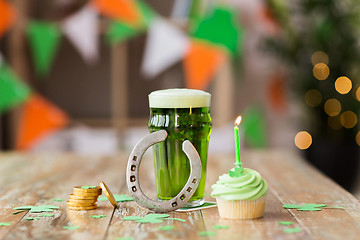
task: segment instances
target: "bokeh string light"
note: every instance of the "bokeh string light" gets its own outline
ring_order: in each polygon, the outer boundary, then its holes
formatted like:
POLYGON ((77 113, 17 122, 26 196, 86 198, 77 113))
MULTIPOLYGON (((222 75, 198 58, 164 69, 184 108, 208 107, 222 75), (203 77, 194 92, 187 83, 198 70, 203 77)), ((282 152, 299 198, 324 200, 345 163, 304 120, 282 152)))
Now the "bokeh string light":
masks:
POLYGON ((335 116, 339 114, 341 110, 341 104, 338 100, 334 99, 328 99, 325 103, 324 105, 324 109, 327 115, 328 114, 330 116, 335 116))
POLYGON ((313 65, 315 65, 319 63, 323 63, 327 65, 329 64, 329 58, 327 54, 325 52, 321 51, 317 51, 313 53, 311 59, 313 65))
POLYGON ((306 149, 310 147, 312 143, 312 138, 310 134, 306 131, 301 131, 297 133, 294 139, 295 144, 298 148, 302 150, 306 149))
POLYGON ((335 87, 336 91, 340 93, 341 94, 346 94, 350 91, 352 87, 352 83, 350 79, 344 76, 337 78, 337 80, 335 82, 335 87))
POLYGON ((315 78, 319 80, 323 80, 327 79, 330 73, 329 67, 324 63, 318 63, 314 66, 313 70, 313 74, 315 78))
POLYGON ((354 112, 350 111, 346 111, 341 115, 340 119, 341 125, 346 128, 353 128, 357 123, 357 116, 354 112))

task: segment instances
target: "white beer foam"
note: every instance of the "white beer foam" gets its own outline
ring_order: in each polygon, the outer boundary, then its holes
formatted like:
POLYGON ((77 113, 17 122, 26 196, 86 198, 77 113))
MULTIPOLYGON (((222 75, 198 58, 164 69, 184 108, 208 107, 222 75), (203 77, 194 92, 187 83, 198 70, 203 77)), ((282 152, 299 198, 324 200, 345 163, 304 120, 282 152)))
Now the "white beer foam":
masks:
POLYGON ((211 94, 200 90, 188 89, 168 89, 162 90, 155 91, 149 94, 149 104, 150 108, 185 108, 210 107, 211 98, 211 94))

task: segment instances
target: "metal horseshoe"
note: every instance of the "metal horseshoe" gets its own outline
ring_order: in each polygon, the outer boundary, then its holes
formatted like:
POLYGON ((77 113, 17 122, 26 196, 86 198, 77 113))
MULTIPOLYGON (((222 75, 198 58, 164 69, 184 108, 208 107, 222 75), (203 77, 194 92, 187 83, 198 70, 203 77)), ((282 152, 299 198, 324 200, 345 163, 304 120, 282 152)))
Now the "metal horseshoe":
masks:
POLYGON ((144 194, 140 186, 138 172, 139 174, 139 168, 143 155, 148 148, 157 143, 164 141, 167 136, 167 132, 164 130, 160 130, 152 133, 140 140, 133 149, 128 160, 126 178, 128 188, 131 195, 136 202, 140 205, 156 212, 166 212, 173 211, 185 205, 185 204, 192 196, 196 190, 200 182, 202 171, 201 161, 198 153, 195 148, 189 140, 185 140, 182 145, 182 149, 188 158, 190 163, 190 175, 188 180, 183 188, 173 199, 166 201, 161 201, 150 199, 144 194))

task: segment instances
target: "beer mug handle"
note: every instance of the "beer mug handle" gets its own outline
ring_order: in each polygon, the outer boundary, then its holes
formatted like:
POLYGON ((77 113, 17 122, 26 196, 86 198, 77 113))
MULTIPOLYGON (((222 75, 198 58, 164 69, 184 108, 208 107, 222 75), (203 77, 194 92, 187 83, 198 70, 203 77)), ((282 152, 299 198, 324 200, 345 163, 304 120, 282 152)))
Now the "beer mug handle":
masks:
POLYGON ((183 206, 192 196, 196 190, 200 182, 202 171, 202 164, 198 153, 193 145, 189 140, 185 140, 182 145, 182 149, 188 158, 190 163, 190 175, 184 187, 173 199, 166 201, 159 201, 148 198, 143 192, 140 186, 139 179, 139 168, 143 155, 148 148, 157 143, 164 141, 167 136, 167 132, 164 130, 160 130, 152 133, 142 139, 137 143, 132 151, 128 160, 126 178, 128 188, 131 195, 136 202, 140 205, 156 212, 166 212, 173 211, 183 206))

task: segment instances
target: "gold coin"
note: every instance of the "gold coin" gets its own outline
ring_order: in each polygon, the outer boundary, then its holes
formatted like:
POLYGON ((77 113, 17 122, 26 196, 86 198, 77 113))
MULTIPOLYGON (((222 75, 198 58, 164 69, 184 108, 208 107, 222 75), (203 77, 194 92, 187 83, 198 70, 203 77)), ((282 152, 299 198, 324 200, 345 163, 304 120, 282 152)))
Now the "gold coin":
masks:
POLYGON ((74 192, 73 195, 80 196, 93 197, 97 197, 102 194, 97 193, 85 192, 74 192))
POLYGON ((80 186, 77 186, 73 187, 73 189, 74 194, 75 194, 79 192, 80 193, 99 193, 101 196, 102 190, 99 186, 94 187, 96 188, 91 188, 85 189, 80 186))
POLYGON ((78 207, 68 206, 69 211, 70 210, 74 210, 78 211, 83 210, 89 210, 96 209, 97 207, 97 205, 93 205, 95 206, 82 207, 78 207))
POLYGON ((68 202, 76 204, 77 203, 82 204, 91 203, 95 203, 98 201, 95 199, 73 199, 69 198, 68 202))
POLYGON ((69 202, 68 200, 67 204, 68 206, 75 207, 83 207, 94 206, 97 204, 93 202, 91 203, 77 203, 69 202))
POLYGON ((70 199, 85 200, 94 200, 96 201, 98 197, 98 195, 94 196, 90 196, 78 195, 70 194, 69 200, 70 199))
POLYGON ((116 208, 118 207, 118 205, 112 193, 109 188, 108 188, 104 182, 101 182, 100 185, 106 196, 112 205, 116 208))

